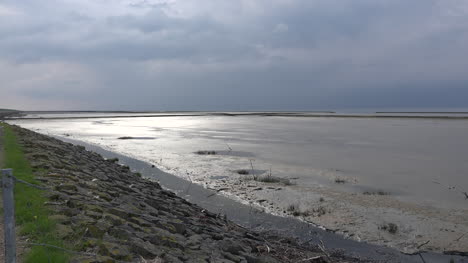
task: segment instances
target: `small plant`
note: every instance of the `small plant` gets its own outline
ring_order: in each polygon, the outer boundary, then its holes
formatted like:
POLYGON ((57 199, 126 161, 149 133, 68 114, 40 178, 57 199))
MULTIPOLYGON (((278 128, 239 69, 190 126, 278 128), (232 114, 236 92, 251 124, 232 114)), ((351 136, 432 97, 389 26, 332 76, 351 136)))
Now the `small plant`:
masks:
POLYGON ((326 200, 322 197, 320 197, 319 201, 322 202, 324 202, 326 200))
POLYGON ((135 176, 142 177, 142 174, 138 172, 133 174, 137 175, 135 176))
POLYGON ((346 183, 346 180, 342 178, 337 177, 336 179, 335 177, 335 183, 339 184, 343 184, 346 183))
POLYGON ((256 181, 258 181, 266 183, 277 183, 281 182, 281 178, 276 177, 269 175, 265 176, 263 176, 257 177, 256 181))
POLYGON ((301 216, 309 216, 310 214, 310 212, 306 211, 302 211, 300 210, 298 205, 292 204, 290 204, 286 209, 287 211, 292 213, 292 215, 296 217, 301 216))
POLYGON ((318 215, 319 217, 326 214, 327 212, 325 208, 326 207, 321 206, 319 207, 315 210, 313 211, 317 213, 317 217, 318 215))
POLYGON ((389 224, 385 224, 380 227, 381 230, 384 230, 392 234, 396 234, 398 231, 398 226, 396 224, 392 223, 387 223, 389 224))
POLYGON ((298 211, 298 207, 296 205, 292 204, 291 204, 287 207, 287 211, 292 212, 296 211, 297 209, 298 211))

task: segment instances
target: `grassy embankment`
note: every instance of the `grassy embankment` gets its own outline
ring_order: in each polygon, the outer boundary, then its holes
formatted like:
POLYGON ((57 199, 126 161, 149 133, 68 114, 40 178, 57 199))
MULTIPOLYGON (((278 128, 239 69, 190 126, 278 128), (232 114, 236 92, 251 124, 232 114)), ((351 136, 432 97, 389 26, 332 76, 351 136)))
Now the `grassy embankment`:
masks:
MULTIPOLYGON (((49 219, 50 211, 45 205, 46 199, 43 195, 44 191, 19 183, 15 184, 15 207, 16 223, 19 228, 19 235, 26 237, 20 240, 27 240, 28 243, 47 244, 61 247, 65 247, 64 242, 56 237, 56 224, 53 220, 49 219)), ((12 168, 15 177, 36 185, 38 183, 34 178, 33 170, 26 159, 21 145, 18 143, 17 138, 11 127, 5 124, 1 124, 4 129, 3 146, 4 144, 4 168, 12 168)), ((22 256, 24 262, 68 262, 69 256, 68 254, 60 250, 44 246, 32 245, 25 249, 26 253, 22 256)), ((16 246, 20 247, 25 245, 21 243, 16 246)))

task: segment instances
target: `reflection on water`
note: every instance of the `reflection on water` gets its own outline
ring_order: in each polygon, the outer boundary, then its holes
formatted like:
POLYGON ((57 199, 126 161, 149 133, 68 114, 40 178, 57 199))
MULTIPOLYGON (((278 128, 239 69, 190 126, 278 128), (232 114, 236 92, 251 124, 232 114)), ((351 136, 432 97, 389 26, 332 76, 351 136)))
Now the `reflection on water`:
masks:
POLYGON ((238 169, 270 171, 277 177, 293 178, 302 187, 316 184, 337 188, 344 191, 383 191, 403 200, 429 205, 455 208, 468 206, 462 192, 468 191, 468 120, 415 119, 277 117, 255 116, 189 116, 178 117, 114 118, 62 120, 32 120, 14 121, 22 126, 47 134, 62 135, 92 143, 150 162, 164 170, 182 177, 207 185, 212 181, 223 177, 237 176, 238 169), (211 155, 194 154, 200 150, 217 152, 211 155), (345 184, 336 184, 336 178, 345 179, 345 184), (122 140, 121 137, 131 137, 135 139, 122 140))

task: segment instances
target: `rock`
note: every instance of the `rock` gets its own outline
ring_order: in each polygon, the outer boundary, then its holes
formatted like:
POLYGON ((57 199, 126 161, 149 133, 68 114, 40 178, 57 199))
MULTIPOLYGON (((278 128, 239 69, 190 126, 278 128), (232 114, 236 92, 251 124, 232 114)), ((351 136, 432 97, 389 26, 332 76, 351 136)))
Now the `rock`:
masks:
POLYGON ((149 227, 152 225, 148 223, 150 222, 148 222, 140 218, 136 217, 132 217, 128 219, 128 221, 133 223, 139 226, 144 227, 149 227))
POLYGON ((152 258, 160 255, 157 255, 158 249, 155 248, 155 246, 148 242, 146 242, 140 239, 132 239, 130 243, 130 250, 138 255, 140 255, 145 258, 152 258))
POLYGON ((246 248, 242 247, 239 243, 232 240, 224 240, 219 243, 219 247, 224 251, 228 252, 232 254, 237 255, 241 254, 242 252, 246 252, 246 248))
POLYGON ((279 263, 281 262, 269 256, 262 255, 258 257, 247 255, 245 257, 248 263, 279 263))
POLYGON ((69 184, 62 184, 55 187, 55 189, 59 191, 74 191, 74 192, 78 191, 77 187, 75 185, 69 184))
POLYGON ((125 220, 128 220, 130 218, 130 214, 127 212, 121 209, 117 208, 113 208, 109 210, 108 211, 108 212, 125 220))
POLYGON ((129 261, 130 261, 132 257, 131 256, 129 251, 127 247, 120 244, 117 244, 109 242, 101 242, 103 243, 99 244, 98 249, 99 254, 112 257, 113 258, 118 260, 129 261))
POLYGON ((215 234, 211 237, 215 240, 221 240, 225 237, 221 234, 215 234))
POLYGON ((106 213, 104 213, 102 217, 113 225, 116 226, 122 225, 123 224, 123 220, 119 217, 115 215, 106 213))
POLYGON ((87 236, 100 239, 101 238, 102 238, 106 231, 100 228, 95 225, 89 225, 88 227, 87 236))
POLYGON ((110 257, 106 256, 97 256, 92 258, 88 257, 78 257, 74 259, 71 260, 70 263, 115 263, 116 261, 110 257))
POLYGON ((127 240, 131 237, 132 234, 128 231, 124 229, 120 229, 113 227, 112 229, 111 227, 109 231, 108 229, 108 234, 116 238, 116 239, 127 240))
POLYGON ((178 258, 176 256, 168 254, 166 254, 163 258, 164 261, 163 262, 177 263, 181 263, 184 261, 182 261, 178 258))
POLYGON ((64 239, 71 236, 74 232, 72 228, 68 225, 60 224, 56 224, 56 228, 55 230, 57 237, 61 238, 59 239, 64 239))
POLYGON ((102 214, 97 212, 89 211, 85 211, 85 215, 86 215, 94 219, 100 219, 102 218, 102 214))
POLYGON ((173 223, 168 223, 173 226, 175 231, 174 232, 178 234, 184 235, 187 231, 187 229, 185 225, 181 223, 177 223, 171 222, 173 223))
POLYGON ((55 214, 57 215, 52 215, 48 217, 50 221, 51 220, 54 221, 58 223, 66 225, 70 224, 71 220, 70 217, 67 216, 62 214, 55 214))

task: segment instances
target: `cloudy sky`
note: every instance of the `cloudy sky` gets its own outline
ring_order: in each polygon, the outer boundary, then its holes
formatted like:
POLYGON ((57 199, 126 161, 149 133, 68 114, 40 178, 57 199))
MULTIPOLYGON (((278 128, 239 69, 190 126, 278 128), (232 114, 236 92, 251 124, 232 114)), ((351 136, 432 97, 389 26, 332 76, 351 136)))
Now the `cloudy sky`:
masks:
POLYGON ((51 110, 58 109, 121 110, 303 110, 357 108, 422 107, 468 107, 468 1, 464 0, 41 0, 0 0, 0 108, 51 110))

